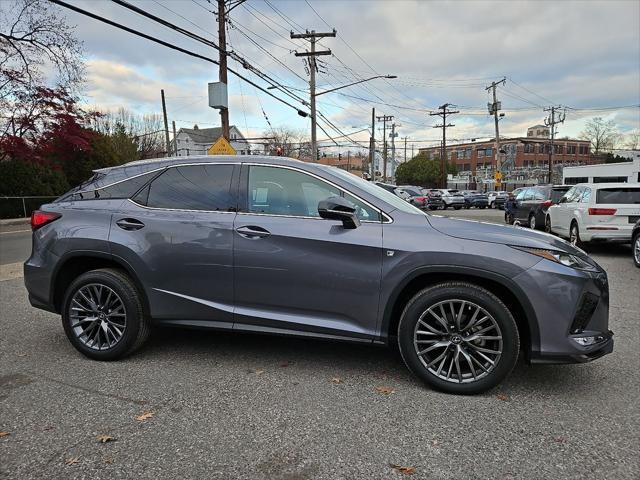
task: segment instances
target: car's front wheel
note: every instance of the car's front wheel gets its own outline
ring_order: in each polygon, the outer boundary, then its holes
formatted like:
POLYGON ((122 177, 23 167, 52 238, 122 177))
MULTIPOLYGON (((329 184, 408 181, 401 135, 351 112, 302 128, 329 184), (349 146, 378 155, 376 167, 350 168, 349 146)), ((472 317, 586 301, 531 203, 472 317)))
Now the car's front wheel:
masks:
POLYGON ((571 223, 570 230, 570 234, 569 239, 571 244, 575 246, 580 247, 582 244, 580 237, 579 228, 577 223, 575 220, 571 223))
POLYGON ((446 282, 429 287, 416 294, 405 307, 398 326, 398 344, 403 359, 410 370, 430 386, 446 392, 460 394, 474 394, 483 392, 497 385, 511 372, 517 360, 519 349, 519 335, 513 316, 501 300, 489 291, 474 284, 465 282, 446 282))
POLYGON ((537 226, 536 217, 534 213, 531 213, 529 216, 529 227, 533 230, 537 229, 537 226))
POLYGON ((633 256, 635 265, 640 268, 640 233, 639 233, 635 235, 632 244, 633 256))
POLYGON ((550 234, 552 233, 551 226, 551 219, 550 215, 546 215, 545 220, 545 232, 550 234))
POLYGON ((68 338, 74 347, 87 357, 98 360, 115 360, 130 354, 144 343, 150 334, 149 320, 144 316, 140 294, 130 278, 121 271, 113 269, 100 269, 84 273, 74 280, 67 289, 64 299, 62 313, 63 327, 68 338))

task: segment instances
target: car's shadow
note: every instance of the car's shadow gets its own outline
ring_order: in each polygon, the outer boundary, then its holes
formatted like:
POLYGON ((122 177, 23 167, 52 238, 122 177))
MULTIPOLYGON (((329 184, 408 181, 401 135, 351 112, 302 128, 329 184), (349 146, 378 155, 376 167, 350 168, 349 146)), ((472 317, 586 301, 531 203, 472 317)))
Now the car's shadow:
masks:
MULTIPOLYGON (((261 370, 272 371, 287 368, 288 374, 298 375, 302 378, 317 376, 325 381, 333 377, 348 378, 358 377, 360 381, 368 379, 377 385, 383 382, 399 387, 425 389, 420 381, 409 372, 395 349, 378 346, 244 333, 235 333, 167 328, 157 328, 145 348, 133 357, 134 361, 145 361, 145 358, 170 357, 173 362, 181 358, 186 362, 205 362, 209 364, 213 360, 219 365, 234 368, 242 367, 248 373, 261 370)), ((597 388, 605 388, 601 368, 588 365, 528 365, 521 355, 511 375, 500 385, 485 395, 495 395, 497 391, 513 394, 546 396, 582 394, 587 390, 592 391, 597 388)))

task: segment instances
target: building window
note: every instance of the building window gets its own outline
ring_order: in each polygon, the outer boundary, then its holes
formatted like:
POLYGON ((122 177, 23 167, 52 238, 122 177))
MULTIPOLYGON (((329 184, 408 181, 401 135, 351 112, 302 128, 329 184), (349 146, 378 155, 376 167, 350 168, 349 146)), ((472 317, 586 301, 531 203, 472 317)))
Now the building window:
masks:
POLYGON ((524 148, 524 152, 525 154, 529 154, 534 153, 534 145, 529 143, 525 143, 524 148))
POLYGON ((485 152, 485 156, 490 157, 492 157, 493 153, 492 155, 492 148, 487 148, 485 152))
POLYGON ((480 157, 484 157, 485 153, 485 150, 483 149, 478 149, 477 151, 477 155, 480 159, 480 157))
POLYGON ((589 154, 589 146, 587 145, 580 145, 579 148, 579 154, 581 155, 585 155, 589 154))
POLYGON ((572 155, 576 154, 576 145, 567 145, 567 154, 571 154, 572 155))

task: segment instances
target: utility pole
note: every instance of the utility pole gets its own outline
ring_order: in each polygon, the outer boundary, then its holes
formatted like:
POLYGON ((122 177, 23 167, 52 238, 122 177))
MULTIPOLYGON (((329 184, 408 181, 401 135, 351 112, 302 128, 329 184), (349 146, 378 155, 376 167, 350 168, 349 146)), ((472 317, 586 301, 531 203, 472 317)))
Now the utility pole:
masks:
POLYGON ((502 175, 502 162, 499 153, 500 146, 499 133, 499 110, 501 110, 501 102, 497 102, 496 89, 499 84, 505 85, 506 81, 505 76, 503 79, 496 82, 492 82, 490 86, 486 87, 486 91, 492 90, 493 96, 493 103, 488 103, 489 114, 493 114, 495 126, 495 140, 494 144, 496 172, 495 179, 495 189, 498 190, 500 189, 502 175), (500 175, 496 174, 500 171, 500 175))
POLYGON ((457 114, 460 111, 454 111, 447 109, 453 104, 446 103, 439 107, 438 106, 439 112, 432 112, 428 114, 431 116, 440 116, 442 119, 442 124, 433 126, 433 128, 442 128, 441 162, 441 188, 447 188, 446 178, 446 128, 456 126, 452 123, 446 124, 446 119, 447 115, 457 114))
POLYGON ((411 158, 414 158, 414 149, 415 145, 416 144, 412 143, 411 150, 411 158))
POLYGON ((300 57, 308 57, 309 70, 310 76, 310 99, 311 121, 311 145, 313 153, 311 157, 315 157, 315 153, 317 149, 317 139, 316 130, 317 126, 316 115, 316 77, 317 69, 316 56, 327 55, 331 55, 331 50, 316 51, 316 42, 318 38, 331 37, 336 37, 336 31, 334 28, 332 32, 319 33, 314 30, 310 31, 307 30, 306 33, 296 34, 292 31, 290 33, 290 39, 305 39, 310 41, 310 52, 295 52, 295 56, 300 57))
POLYGON ((165 98, 164 91, 165 90, 161 89, 161 95, 163 115, 164 123, 166 150, 165 156, 170 156, 171 149, 170 148, 169 132, 167 116, 165 98))
POLYGON ((397 135, 397 133, 395 133, 395 129, 396 125, 395 123, 392 124, 391 139, 391 143, 392 147, 391 148, 392 152, 391 161, 391 176, 393 177, 395 173, 395 163, 396 159, 395 142, 395 138, 397 135))
POLYGON ((177 156, 178 156, 177 138, 175 121, 172 121, 173 136, 174 148, 174 155, 177 156))
POLYGON ((387 150, 386 127, 386 123, 390 121, 395 117, 392 116, 385 115, 381 116, 376 116, 377 121, 383 122, 383 170, 382 174, 383 182, 386 182, 387 176, 387 150))
POLYGON ((370 143, 369 154, 371 181, 375 181, 375 119, 376 121, 375 112, 375 108, 372 108, 372 119, 370 143))
POLYGON ((558 111, 563 107, 557 106, 552 106, 544 109, 547 112, 551 112, 547 118, 544 121, 545 126, 549 126, 551 131, 550 132, 550 147, 548 157, 548 180, 549 184, 553 184, 552 174, 553 156, 555 133, 555 125, 564 122, 566 115, 566 110, 559 114, 558 111), (556 119, 556 113, 558 116, 556 119))
MULTIPOLYGON (((227 64, 226 41, 226 0, 218 0, 218 24, 219 68, 219 81, 227 86, 227 64)), ((230 140, 229 125, 229 113, 228 108, 221 108, 220 112, 222 131, 223 136, 226 140, 230 140)))
POLYGON ((408 137, 404 136, 406 137, 403 137, 404 141, 404 162, 408 161, 407 160, 407 141, 408 137))

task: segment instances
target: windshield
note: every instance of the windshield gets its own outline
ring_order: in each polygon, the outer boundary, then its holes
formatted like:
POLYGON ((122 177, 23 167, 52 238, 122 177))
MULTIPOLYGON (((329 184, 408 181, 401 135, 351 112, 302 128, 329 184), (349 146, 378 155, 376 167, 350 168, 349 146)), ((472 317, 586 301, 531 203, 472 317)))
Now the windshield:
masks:
POLYGON ((372 183, 345 171, 339 168, 317 164, 317 167, 325 169, 334 175, 342 179, 360 189, 382 200, 397 209, 407 213, 422 215, 426 215, 426 213, 390 192, 372 183))
POLYGON ((422 193, 416 190, 411 188, 401 187, 402 189, 403 190, 413 196, 418 196, 422 195, 422 193))

